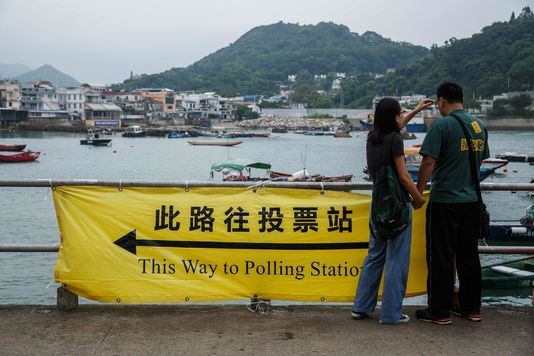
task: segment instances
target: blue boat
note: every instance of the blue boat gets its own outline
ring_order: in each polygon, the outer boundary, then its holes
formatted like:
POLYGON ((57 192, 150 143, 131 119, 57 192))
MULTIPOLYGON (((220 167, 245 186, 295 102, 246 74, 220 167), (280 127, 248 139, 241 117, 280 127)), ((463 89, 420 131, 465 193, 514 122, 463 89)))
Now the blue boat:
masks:
MULTIPOLYGON (((496 171, 495 170, 495 169, 483 167, 482 168, 481 166, 479 176, 480 174, 480 181, 482 181, 487 178, 496 171)), ((407 169, 415 183, 418 180, 419 166, 413 166, 407 165, 407 169)))
POLYGON ((405 128, 407 132, 418 133, 422 133, 427 131, 427 129, 424 123, 424 119, 423 119, 422 115, 418 115, 414 117, 410 120, 410 121, 406 126, 405 128))
POLYGON ((190 137, 189 133, 181 131, 171 131, 167 136, 167 138, 172 139, 183 138, 190 137))

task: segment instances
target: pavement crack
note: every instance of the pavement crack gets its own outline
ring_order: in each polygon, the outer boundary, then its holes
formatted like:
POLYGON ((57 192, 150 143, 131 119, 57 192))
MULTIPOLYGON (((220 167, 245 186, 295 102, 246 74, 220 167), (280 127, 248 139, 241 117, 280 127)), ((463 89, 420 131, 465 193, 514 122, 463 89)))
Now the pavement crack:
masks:
POLYGON ((93 352, 92 355, 96 355, 101 346, 110 334, 112 330, 118 322, 119 321, 116 321, 112 323, 112 324, 108 329, 106 333, 100 341, 93 352))

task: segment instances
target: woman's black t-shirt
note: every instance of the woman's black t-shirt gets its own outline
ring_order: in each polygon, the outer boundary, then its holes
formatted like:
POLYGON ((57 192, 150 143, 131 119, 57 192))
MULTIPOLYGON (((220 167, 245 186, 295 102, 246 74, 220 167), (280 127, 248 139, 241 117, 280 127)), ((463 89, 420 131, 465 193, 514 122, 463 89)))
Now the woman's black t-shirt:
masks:
MULTIPOLYGON (((368 139, 366 149, 367 165, 370 175, 374 179, 378 170, 384 165, 384 162, 391 165, 398 178, 398 174, 394 160, 397 156, 404 156, 404 151, 403 140, 400 134, 396 132, 392 132, 382 137, 380 142, 376 144, 371 143, 368 139), (391 143, 391 151, 389 148, 384 150, 384 146, 387 141, 388 145, 392 134, 391 143), (384 161, 384 152, 385 152, 387 156, 384 161)), ((401 184, 401 187, 408 198, 410 197, 405 189, 401 184)))

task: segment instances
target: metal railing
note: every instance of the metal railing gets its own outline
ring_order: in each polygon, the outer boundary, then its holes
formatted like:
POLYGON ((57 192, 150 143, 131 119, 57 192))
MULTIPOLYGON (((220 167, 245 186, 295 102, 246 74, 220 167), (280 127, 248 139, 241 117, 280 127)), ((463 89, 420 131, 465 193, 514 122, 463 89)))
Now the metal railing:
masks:
MULTIPOLYGON (((330 190, 337 191, 372 190, 372 182, 349 183, 341 182, 299 182, 249 181, 223 182, 201 181, 155 181, 111 180, 81 179, 65 180, 43 179, 17 180, 0 180, 0 187, 43 187, 53 189, 57 186, 112 186, 121 189, 127 187, 173 187, 186 189, 197 187, 214 187, 259 189, 263 187, 310 189, 325 191, 330 190)), ((59 243, 54 244, 0 244, 0 252, 57 252, 59 248, 59 243)), ((479 252, 483 254, 534 254, 534 246, 479 246, 479 252)), ((534 183, 480 183, 481 190, 488 191, 525 191, 534 192, 534 183)))

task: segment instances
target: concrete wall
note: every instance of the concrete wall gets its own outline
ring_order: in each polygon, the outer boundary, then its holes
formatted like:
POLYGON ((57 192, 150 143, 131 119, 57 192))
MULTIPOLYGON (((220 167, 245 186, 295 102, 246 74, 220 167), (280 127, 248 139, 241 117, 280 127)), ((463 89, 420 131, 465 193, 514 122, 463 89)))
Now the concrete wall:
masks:
POLYGON ((486 118, 482 120, 488 129, 499 129, 520 130, 524 129, 529 130, 534 130, 534 118, 521 118, 494 118, 488 119, 486 118))

